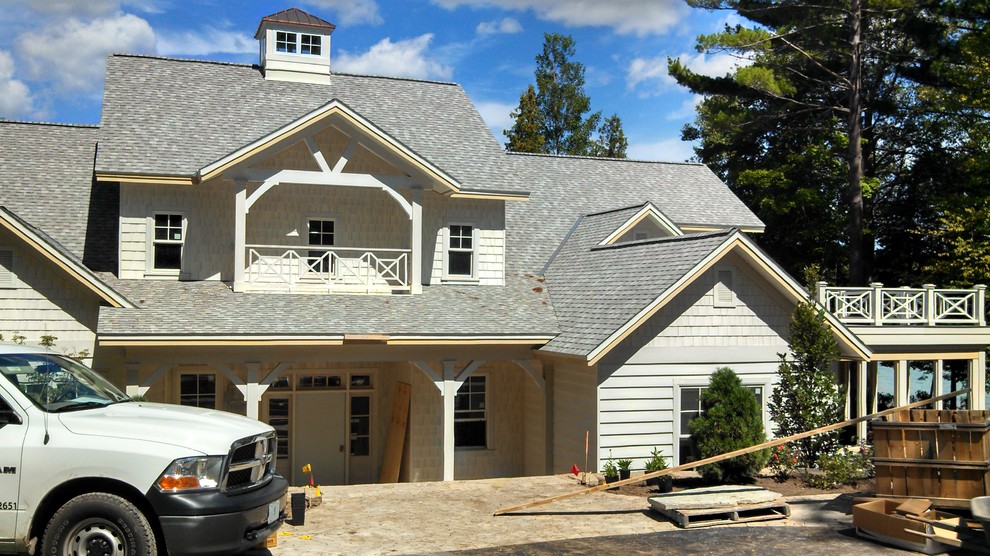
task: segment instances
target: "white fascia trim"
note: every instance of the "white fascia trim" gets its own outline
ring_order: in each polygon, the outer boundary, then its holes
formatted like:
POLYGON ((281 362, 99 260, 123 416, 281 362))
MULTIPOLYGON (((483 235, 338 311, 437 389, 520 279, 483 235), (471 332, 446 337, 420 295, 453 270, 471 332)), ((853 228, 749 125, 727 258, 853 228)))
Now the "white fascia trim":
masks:
POLYGON ((652 216, 660 226, 668 231, 674 236, 681 236, 685 233, 665 215, 651 202, 647 202, 634 216, 630 218, 615 230, 611 234, 598 244, 600 246, 614 243, 617 239, 629 231, 634 226, 648 216, 652 216))
POLYGON ((197 172, 196 176, 201 179, 205 176, 258 149, 267 144, 272 143, 303 128, 333 112, 340 112, 371 134, 440 177, 455 191, 460 191, 461 185, 458 181, 417 154, 338 100, 333 100, 283 127, 259 139, 204 167, 197 172))
POLYGON ((0 219, 13 231, 29 241, 35 249, 42 252, 49 258, 55 261, 64 268, 75 274, 75 278, 88 286, 110 304, 119 308, 134 308, 133 304, 113 289, 86 267, 66 257, 33 231, 14 219, 8 217, 4 212, 0 210, 0 219))
MULTIPOLYGON (((685 285, 694 280, 701 271, 707 268, 731 250, 737 242, 741 243, 749 253, 772 272, 780 284, 786 285, 796 302, 808 299, 807 292, 778 265, 741 232, 737 231, 726 238, 724 242, 662 293, 652 302, 636 314, 589 353, 586 358, 589 365, 593 365, 610 350, 613 343, 623 336, 643 319, 654 312, 658 306, 664 304, 685 285)), ((867 361, 873 354, 868 347, 835 317, 825 311, 826 319, 836 332, 840 333, 867 361)))

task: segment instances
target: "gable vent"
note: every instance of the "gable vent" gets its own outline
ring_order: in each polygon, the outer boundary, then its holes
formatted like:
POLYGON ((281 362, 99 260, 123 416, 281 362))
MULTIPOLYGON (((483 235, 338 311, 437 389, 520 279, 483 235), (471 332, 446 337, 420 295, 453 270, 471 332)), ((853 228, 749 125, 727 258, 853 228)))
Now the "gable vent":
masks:
POLYGON ((0 287, 10 287, 14 285, 13 258, 13 254, 12 250, 0 250, 0 287))
POLYGON ((733 293, 733 274, 731 270, 721 270, 717 272, 717 281, 714 292, 715 297, 714 302, 715 307, 724 308, 730 308, 735 306, 735 301, 733 293))

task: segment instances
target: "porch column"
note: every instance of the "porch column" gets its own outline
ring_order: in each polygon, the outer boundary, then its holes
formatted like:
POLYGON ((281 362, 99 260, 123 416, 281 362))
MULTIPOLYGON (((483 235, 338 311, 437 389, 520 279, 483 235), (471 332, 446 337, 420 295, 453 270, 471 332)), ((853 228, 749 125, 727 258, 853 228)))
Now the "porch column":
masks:
POLYGON ((895 386, 894 384, 895 394, 894 405, 899 406, 907 404, 909 399, 908 388, 908 360, 897 360, 895 370, 895 386))
POLYGON ((410 277, 411 294, 422 294, 422 258, 423 254, 422 205, 423 190, 419 188, 413 188, 411 192, 411 263, 410 277))
POLYGON ((977 410, 986 410, 985 395, 986 371, 986 352, 980 351, 978 357, 972 360, 970 364, 970 386, 971 390, 970 399, 970 408, 977 410))
MULTIPOLYGON (((856 403, 857 411, 857 417, 868 415, 867 408, 868 361, 856 361, 857 384, 858 382, 856 403)), ((865 442, 867 438, 867 427, 868 423, 864 421, 857 424, 856 432, 859 442, 865 442)))
POLYGON ((259 419, 259 409, 262 395, 267 388, 266 386, 259 384, 260 366, 260 362, 246 362, 247 374, 247 381, 245 385, 243 394, 246 402, 246 416, 252 419, 259 419))
POLYGON ((454 415, 456 394, 462 382, 457 382, 454 367, 454 361, 443 361, 443 481, 454 481, 455 446, 454 437, 454 415))
POLYGON ((234 213, 235 217, 234 226, 234 281, 233 288, 235 292, 244 292, 245 277, 246 223, 246 198, 247 181, 239 180, 235 182, 235 208, 234 213))
POLYGON ((138 362, 125 362, 126 382, 125 393, 130 397, 140 395, 140 366, 138 362))

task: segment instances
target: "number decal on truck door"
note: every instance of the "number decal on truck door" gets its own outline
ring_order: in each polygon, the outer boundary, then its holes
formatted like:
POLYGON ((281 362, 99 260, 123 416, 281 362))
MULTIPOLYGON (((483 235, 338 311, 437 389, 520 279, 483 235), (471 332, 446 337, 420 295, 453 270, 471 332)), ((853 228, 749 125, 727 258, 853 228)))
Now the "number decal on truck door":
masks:
POLYGON ((0 502, 0 510, 16 510, 16 502, 0 502))

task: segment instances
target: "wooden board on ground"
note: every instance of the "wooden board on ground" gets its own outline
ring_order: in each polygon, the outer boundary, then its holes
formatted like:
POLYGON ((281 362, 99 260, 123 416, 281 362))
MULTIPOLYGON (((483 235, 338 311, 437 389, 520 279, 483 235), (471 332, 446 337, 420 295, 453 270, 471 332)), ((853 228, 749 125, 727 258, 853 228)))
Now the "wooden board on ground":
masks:
POLYGON ((408 383, 398 382, 395 397, 393 404, 392 413, 386 438, 386 447, 379 479, 379 483, 394 483, 398 481, 400 471, 410 403, 411 387, 408 383))
POLYGON ((790 513, 789 505, 783 502, 773 502, 761 504, 751 504, 729 507, 722 507, 687 509, 662 509, 650 499, 653 510, 666 516, 682 528, 696 528, 720 525, 782 519, 789 517, 790 513))

